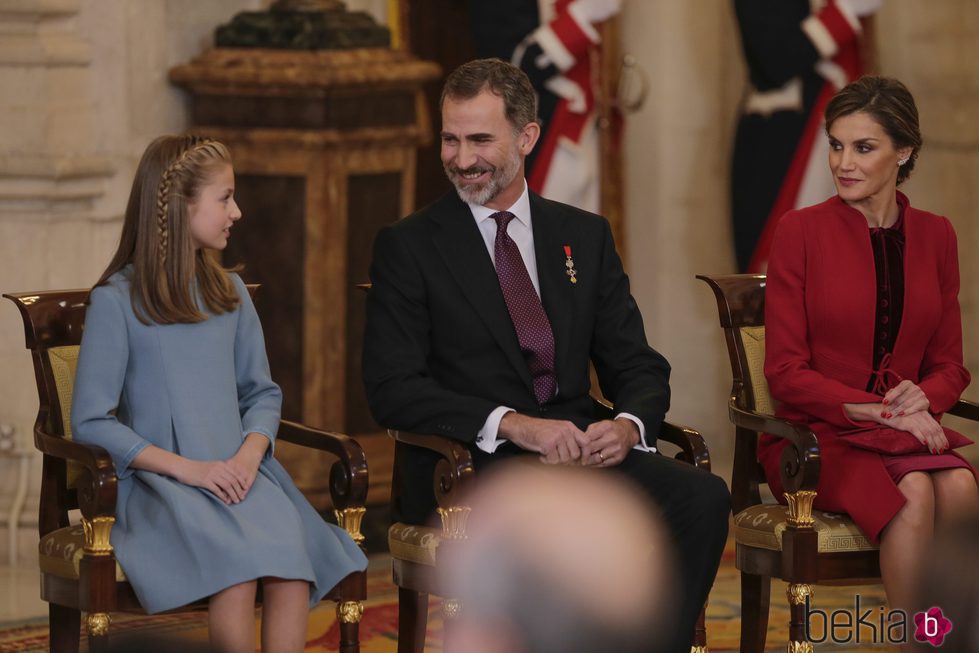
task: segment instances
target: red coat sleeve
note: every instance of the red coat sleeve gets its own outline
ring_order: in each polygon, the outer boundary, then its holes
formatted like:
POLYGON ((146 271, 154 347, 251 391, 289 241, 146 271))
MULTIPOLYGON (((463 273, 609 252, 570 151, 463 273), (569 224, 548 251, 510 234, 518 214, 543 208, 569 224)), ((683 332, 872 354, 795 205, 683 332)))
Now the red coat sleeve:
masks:
POLYGON ((819 420, 844 428, 851 428, 865 425, 849 420, 843 408, 843 403, 877 403, 881 398, 862 389, 851 387, 812 369, 809 335, 812 308, 806 305, 806 276, 808 267, 805 226, 798 212, 790 212, 781 219, 775 233, 769 264, 766 288, 766 305, 765 309, 766 341, 765 373, 772 396, 782 404, 819 420))
POLYGON ((960 284, 957 250, 957 240, 954 230, 947 219, 942 219, 946 234, 943 262, 939 269, 942 298, 941 322, 925 349, 920 370, 919 386, 930 401, 930 411, 936 414, 943 413, 954 405, 972 377, 963 365, 961 316, 958 295, 960 284))

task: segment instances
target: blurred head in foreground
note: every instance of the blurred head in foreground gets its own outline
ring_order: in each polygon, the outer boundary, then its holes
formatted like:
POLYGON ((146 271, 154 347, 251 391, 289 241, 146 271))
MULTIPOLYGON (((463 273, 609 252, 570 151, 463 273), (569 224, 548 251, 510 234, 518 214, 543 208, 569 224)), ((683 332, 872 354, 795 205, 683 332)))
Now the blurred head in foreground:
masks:
POLYGON ((472 511, 467 530, 468 540, 440 546, 442 581, 463 608, 453 628, 446 629, 446 647, 471 653, 654 653, 660 650, 671 625, 673 553, 657 516, 650 511, 649 502, 624 481, 589 470, 517 462, 481 476, 478 490, 469 498, 472 511))

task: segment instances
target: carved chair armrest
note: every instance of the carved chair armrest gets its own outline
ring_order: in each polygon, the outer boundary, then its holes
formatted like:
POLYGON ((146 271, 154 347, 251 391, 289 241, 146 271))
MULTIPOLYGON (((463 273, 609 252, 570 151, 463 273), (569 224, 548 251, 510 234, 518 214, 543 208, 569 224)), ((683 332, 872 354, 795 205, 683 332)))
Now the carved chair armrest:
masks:
POLYGON ((820 449, 815 434, 807 425, 744 409, 736 405, 736 401, 733 397, 729 403, 729 419, 737 426, 761 433, 766 433, 788 440, 790 444, 783 449, 780 464, 780 474, 783 487, 787 493, 795 493, 801 491, 815 492, 820 472, 820 449))
POLYGON ((979 421, 979 404, 966 400, 961 400, 961 399, 947 411, 947 414, 974 421, 979 421))
POLYGON ((82 472, 77 485, 78 504, 84 518, 90 520, 100 517, 114 517, 117 497, 117 478, 111 456, 101 447, 82 443, 55 436, 45 432, 41 426, 36 426, 34 431, 36 448, 44 454, 76 463, 82 466, 82 472))
POLYGON ((435 435, 412 433, 388 429, 388 434, 398 442, 427 449, 436 453, 441 457, 437 464, 433 481, 436 499, 440 508, 444 510, 450 510, 462 505, 462 494, 472 482, 475 472, 471 452, 462 443, 447 437, 435 435))
POLYGON ((359 530, 365 511, 369 481, 368 467, 365 454, 360 444, 347 435, 315 429, 302 424, 281 419, 276 439, 294 444, 327 452, 336 456, 338 460, 331 466, 329 480, 330 492, 338 524, 350 533, 351 537, 359 544, 363 543, 364 537, 359 530))
POLYGON ((699 432, 691 428, 663 421, 657 439, 671 443, 679 447, 681 451, 676 454, 675 458, 709 472, 711 468, 710 457, 708 449, 704 439, 699 432))

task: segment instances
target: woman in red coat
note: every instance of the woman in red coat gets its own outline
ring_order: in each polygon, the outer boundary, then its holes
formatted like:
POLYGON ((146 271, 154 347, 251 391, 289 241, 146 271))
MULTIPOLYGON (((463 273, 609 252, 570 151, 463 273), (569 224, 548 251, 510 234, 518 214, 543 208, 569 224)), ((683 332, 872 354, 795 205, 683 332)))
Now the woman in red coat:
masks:
MULTIPOLYGON (((955 403, 971 378, 962 364, 962 332, 958 300, 959 278, 955 232, 946 218, 916 209, 895 188, 911 174, 921 143, 916 106, 910 92, 897 80, 866 76, 842 89, 827 106, 825 120, 830 147, 829 162, 838 195, 820 204, 785 214, 778 226, 771 253, 766 292, 766 374, 780 417, 808 423, 820 441, 822 461, 816 508, 848 513, 872 540, 880 543, 882 576, 891 607, 908 607, 917 561, 925 553, 935 527, 953 513, 979 504, 975 472, 965 460, 951 451, 938 419, 955 403), (909 433, 924 445, 918 454, 886 455, 847 444, 847 432, 869 430, 885 439, 890 429, 909 433)), ((784 442, 765 435, 758 451, 774 496, 782 498, 778 468, 784 442)))

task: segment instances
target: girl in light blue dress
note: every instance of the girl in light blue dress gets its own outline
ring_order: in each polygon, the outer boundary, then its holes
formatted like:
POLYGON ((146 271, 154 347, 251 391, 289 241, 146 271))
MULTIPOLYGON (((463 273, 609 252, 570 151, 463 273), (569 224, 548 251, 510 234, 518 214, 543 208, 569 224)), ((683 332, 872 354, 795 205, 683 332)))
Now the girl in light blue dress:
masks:
POLYGON ((143 607, 152 614, 208 597, 211 644, 221 652, 255 652, 254 604, 258 582, 263 588, 262 646, 264 651, 303 651, 309 609, 346 575, 366 569, 366 557, 344 530, 326 523, 295 487, 285 470, 272 456, 280 416, 281 392, 270 376, 261 325, 242 279, 218 265, 207 250, 223 250, 241 213, 234 199, 234 177, 228 150, 216 141, 194 136, 164 136, 150 144, 139 163, 128 204, 119 248, 91 294, 79 356, 71 419, 75 439, 106 448, 119 476, 116 520, 110 542, 143 607))

